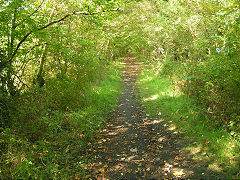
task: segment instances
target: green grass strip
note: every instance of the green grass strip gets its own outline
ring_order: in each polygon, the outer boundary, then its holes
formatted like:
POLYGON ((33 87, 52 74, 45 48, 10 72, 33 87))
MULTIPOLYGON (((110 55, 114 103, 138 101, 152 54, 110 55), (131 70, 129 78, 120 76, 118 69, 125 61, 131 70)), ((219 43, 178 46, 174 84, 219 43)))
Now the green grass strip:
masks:
POLYGON ((240 143, 224 130, 219 128, 213 123, 204 114, 200 107, 198 107, 194 101, 174 86, 174 80, 166 75, 161 75, 161 69, 155 69, 156 65, 146 67, 140 76, 138 82, 140 90, 141 103, 145 106, 147 114, 148 112, 153 117, 160 117, 173 122, 174 125, 182 135, 189 139, 189 146, 184 148, 190 151, 196 160, 204 160, 205 162, 209 162, 208 168, 215 171, 225 172, 231 178, 239 178, 240 176, 239 171, 240 143))
MULTIPOLYGON (((44 114, 39 114, 39 118, 31 119, 28 117, 26 126, 20 123, 16 124, 16 128, 6 129, 0 133, 0 145, 1 149, 0 166, 0 179, 82 179, 85 175, 85 168, 88 163, 89 159, 87 159, 88 145, 97 131, 104 127, 105 122, 109 115, 114 109, 121 92, 121 74, 119 70, 120 65, 112 63, 107 69, 103 78, 96 83, 89 84, 89 86, 79 90, 79 92, 73 92, 80 94, 84 93, 83 98, 83 104, 79 108, 71 110, 55 109, 44 109, 44 114)), ((32 108, 36 108, 37 106, 31 107, 32 108)), ((21 112, 25 114, 28 112, 21 112)))

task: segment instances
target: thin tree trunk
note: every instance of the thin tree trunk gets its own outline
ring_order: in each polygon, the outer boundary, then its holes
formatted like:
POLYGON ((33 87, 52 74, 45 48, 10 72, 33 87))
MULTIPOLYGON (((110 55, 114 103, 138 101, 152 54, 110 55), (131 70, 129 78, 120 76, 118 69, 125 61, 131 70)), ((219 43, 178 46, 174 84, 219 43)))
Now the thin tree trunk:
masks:
MULTIPOLYGON (((43 72, 45 61, 46 63, 47 48, 47 42, 44 46, 43 51, 41 58, 39 71, 38 72, 37 77, 35 82, 37 83, 39 87, 41 87, 45 84, 43 76, 43 72)), ((54 13, 55 9, 52 10, 49 20, 48 21, 49 24, 51 22, 54 15, 54 13)))
MULTIPOLYGON (((14 14, 13 12, 12 23, 11 21, 12 26, 10 31, 8 43, 8 59, 11 59, 13 55, 13 50, 15 38, 16 19, 17 14, 17 10, 15 8, 14 14)), ((18 94, 18 93, 15 86, 14 85, 14 80, 12 76, 13 74, 13 70, 12 63, 8 63, 10 64, 7 64, 7 68, 6 81, 7 91, 10 95, 14 96, 18 94)))

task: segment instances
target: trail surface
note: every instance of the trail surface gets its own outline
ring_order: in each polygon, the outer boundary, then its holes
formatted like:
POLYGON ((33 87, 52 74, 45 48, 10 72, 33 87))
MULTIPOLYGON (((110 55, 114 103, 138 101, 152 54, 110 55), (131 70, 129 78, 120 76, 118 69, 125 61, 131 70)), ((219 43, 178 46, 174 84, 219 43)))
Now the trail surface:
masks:
POLYGON ((144 109, 136 99, 135 93, 137 90, 135 86, 136 84, 136 78, 143 68, 141 64, 136 62, 133 57, 127 57, 125 61, 125 67, 122 80, 123 82, 123 88, 122 97, 119 99, 118 106, 107 125, 107 128, 98 134, 96 138, 96 142, 90 149, 90 157, 93 161, 88 168, 89 175, 86 176, 86 179, 108 179, 112 180, 123 179, 180 179, 184 178, 193 179, 216 179, 216 176, 211 172, 207 170, 207 165, 204 163, 195 162, 188 153, 181 150, 186 144, 183 138, 166 122, 162 119, 152 119, 149 115, 144 112, 144 109))

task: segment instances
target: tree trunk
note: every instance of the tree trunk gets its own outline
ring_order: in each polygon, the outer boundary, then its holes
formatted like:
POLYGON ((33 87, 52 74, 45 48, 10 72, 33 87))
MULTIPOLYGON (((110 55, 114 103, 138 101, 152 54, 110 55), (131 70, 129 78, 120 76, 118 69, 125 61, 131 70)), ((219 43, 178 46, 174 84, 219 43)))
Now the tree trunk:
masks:
MULTIPOLYGON (((43 50, 42 56, 41 57, 40 66, 36 79, 35 84, 36 82, 39 88, 40 86, 40 88, 44 86, 45 82, 43 75, 43 71, 45 62, 46 62, 47 48, 47 44, 45 44, 43 50)), ((55 9, 52 10, 49 20, 48 21, 49 24, 51 22, 54 15, 54 13, 55 9)))

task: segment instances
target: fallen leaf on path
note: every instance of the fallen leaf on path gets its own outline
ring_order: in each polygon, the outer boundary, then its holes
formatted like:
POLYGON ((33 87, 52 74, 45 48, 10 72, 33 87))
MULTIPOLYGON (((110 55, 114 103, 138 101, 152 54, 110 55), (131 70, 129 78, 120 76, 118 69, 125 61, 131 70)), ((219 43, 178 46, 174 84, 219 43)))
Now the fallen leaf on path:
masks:
POLYGON ((117 170, 121 169, 122 167, 120 165, 116 165, 115 168, 117 170))
POLYGON ((179 177, 177 176, 181 176, 185 174, 182 170, 180 171, 175 171, 173 174, 173 175, 179 177))
POLYGON ((164 137, 160 137, 159 139, 158 137, 158 142, 161 142, 167 139, 164 137))
POLYGON ((99 172, 104 173, 105 169, 104 171, 104 168, 102 168, 98 170, 99 172))
POLYGON ((209 144, 210 142, 208 139, 205 143, 205 144, 209 144))
POLYGON ((137 148, 132 148, 131 147, 130 152, 137 152, 137 148))
POLYGON ((92 175, 86 175, 85 178, 88 179, 92 177, 92 175))

